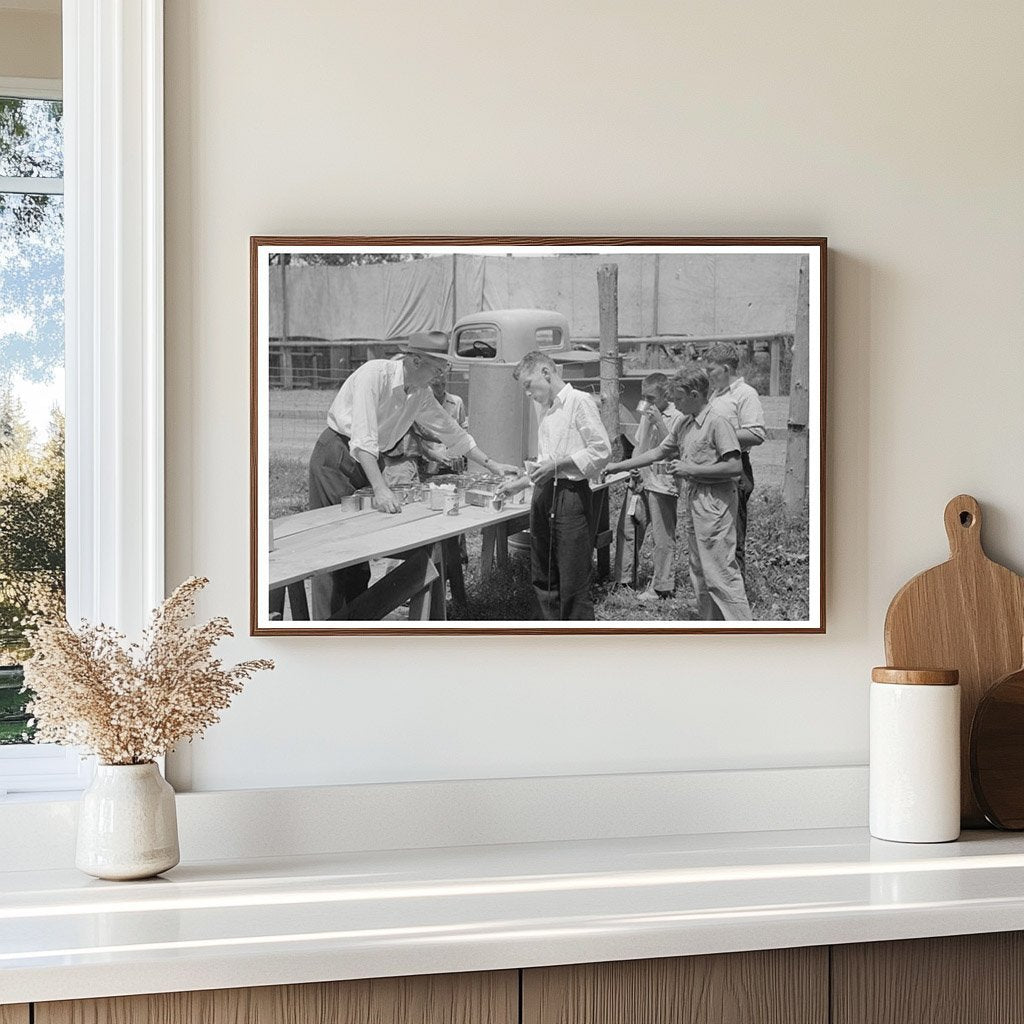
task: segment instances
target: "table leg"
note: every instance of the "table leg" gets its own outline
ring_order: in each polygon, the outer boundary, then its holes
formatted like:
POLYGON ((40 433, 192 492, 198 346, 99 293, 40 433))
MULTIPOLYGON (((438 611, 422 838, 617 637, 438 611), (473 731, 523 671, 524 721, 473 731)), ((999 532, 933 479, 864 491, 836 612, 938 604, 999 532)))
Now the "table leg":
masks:
POLYGON ((509 559, 508 544, 509 527, 507 522, 498 523, 495 539, 495 554, 498 568, 507 572, 509 559))
POLYGON ((481 578, 486 581, 493 571, 496 541, 497 527, 492 525, 482 528, 481 563, 481 578))
POLYGON ((278 621, 283 620, 286 591, 286 587, 280 587, 269 590, 269 616, 272 621, 278 621))
POLYGON ((292 620, 304 620, 308 621, 310 617, 304 579, 295 583, 289 584, 287 588, 292 620))
POLYGON ((449 582, 452 600, 465 604, 467 599, 462 565, 460 543, 461 537, 448 538, 443 542, 445 550, 445 566, 449 582))
POLYGON ((610 556, 610 550, 612 537, 610 527, 610 500, 607 487, 593 496, 597 503, 597 514, 595 524, 595 535, 594 539, 597 552, 597 579, 606 579, 610 574, 611 563, 610 556))
POLYGON ((409 619, 428 619, 430 610, 430 589, 438 577, 436 568, 429 556, 429 549, 421 548, 402 555, 402 565, 387 574, 365 592, 356 597, 332 618, 339 620, 378 620, 409 603, 409 619))
POLYGON ((429 619, 434 620, 446 620, 446 555, 444 542, 440 542, 433 545, 430 554, 430 559, 433 563, 438 573, 438 577, 430 587, 430 600, 429 619))
POLYGON ((425 621, 431 618, 430 612, 432 603, 431 596, 431 587, 425 587, 412 597, 409 601, 409 620, 421 621, 425 621))

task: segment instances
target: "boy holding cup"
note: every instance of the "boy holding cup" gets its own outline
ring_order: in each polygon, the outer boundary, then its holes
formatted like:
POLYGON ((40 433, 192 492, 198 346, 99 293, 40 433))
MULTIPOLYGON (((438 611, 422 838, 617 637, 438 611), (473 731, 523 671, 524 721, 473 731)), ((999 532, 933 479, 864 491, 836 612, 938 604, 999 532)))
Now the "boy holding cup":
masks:
POLYGON ((671 379, 669 393, 682 415, 669 435, 654 449, 625 461, 607 466, 608 473, 641 468, 670 457, 672 475, 681 478, 682 521, 687 539, 690 575, 701 621, 750 621, 752 616, 736 557, 737 481, 741 473, 740 444, 729 420, 712 410, 708 403, 709 377, 702 368, 682 370, 671 379))
MULTIPOLYGON (((641 549, 649 528, 653 541, 654 572, 648 588, 637 595, 637 600, 644 602, 670 598, 675 590, 675 540, 679 491, 677 481, 657 463, 634 471, 629 491, 622 505, 617 525, 613 580, 620 584, 629 581, 636 587, 641 549)), ((645 377, 641 384, 640 422, 637 429, 635 454, 640 455, 657 448, 674 429, 682 417, 668 396, 669 379, 665 373, 655 372, 645 377)))

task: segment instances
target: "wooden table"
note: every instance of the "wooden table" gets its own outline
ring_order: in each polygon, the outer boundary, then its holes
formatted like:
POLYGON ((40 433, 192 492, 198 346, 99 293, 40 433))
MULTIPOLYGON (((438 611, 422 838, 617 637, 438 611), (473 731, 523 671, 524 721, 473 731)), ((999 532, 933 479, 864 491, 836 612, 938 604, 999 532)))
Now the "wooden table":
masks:
MULTIPOLYGON (((347 609, 345 618, 378 619, 409 601, 411 618, 445 618, 445 587, 450 577, 455 597, 463 584, 456 538, 479 528, 483 533, 481 573, 485 578, 495 567, 507 564, 507 536, 527 525, 531 506, 513 501, 498 511, 464 504, 457 515, 449 515, 420 502, 405 505, 397 515, 373 510, 351 511, 336 505, 275 519, 273 532, 275 547, 269 556, 269 585, 272 611, 283 612, 284 595, 287 590, 293 620, 309 619, 304 582, 308 578, 386 557, 402 558, 404 564, 381 579, 347 609)), ((606 571, 611 533, 608 524, 608 501, 599 501, 595 540, 599 553, 599 572, 606 571)), ((596 494, 627 478, 628 474, 618 474, 592 487, 596 494)))

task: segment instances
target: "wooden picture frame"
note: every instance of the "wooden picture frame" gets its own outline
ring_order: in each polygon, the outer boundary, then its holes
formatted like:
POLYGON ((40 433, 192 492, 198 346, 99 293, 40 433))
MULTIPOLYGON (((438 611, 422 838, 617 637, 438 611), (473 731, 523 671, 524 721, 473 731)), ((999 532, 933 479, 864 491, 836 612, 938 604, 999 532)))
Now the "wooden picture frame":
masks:
MULTIPOLYGON (((250 239, 250 586, 252 635, 825 633, 826 240, 818 237, 667 237, 255 236, 250 239), (637 400, 645 387, 699 405, 704 367, 723 390, 694 421, 671 419, 672 408, 647 413, 655 439, 671 425, 694 461, 654 467, 691 475, 649 477, 635 503, 624 473, 590 486, 594 620, 559 620, 572 605, 567 584, 555 594, 535 588, 535 577, 554 570, 531 535, 529 505, 495 507, 487 481, 436 478, 388 494, 411 503, 395 515, 374 509, 368 496, 350 493, 365 477, 365 453, 344 433, 353 401, 338 396, 344 381, 367 364, 345 393, 365 395, 369 378, 394 379, 403 343, 430 331, 453 362, 446 408, 462 397, 477 450, 509 466, 537 453, 539 408, 518 390, 513 369, 527 348, 551 356, 562 395, 577 402, 570 419, 591 401, 571 394, 588 390, 621 462, 637 438, 637 400), (623 586, 607 583, 621 539, 656 505, 664 519, 669 499, 651 497, 665 478, 681 485, 674 565, 638 593, 649 573, 646 555, 622 570, 623 586), (724 482, 707 479, 711 463, 755 480, 747 507, 746 563, 737 588, 726 538, 744 514, 724 482), (309 458, 324 436, 333 460, 344 451, 340 488, 323 497, 324 448, 317 449, 314 507, 309 509, 309 458), (330 573, 371 564, 371 582, 342 599, 324 593, 330 573), (762 423, 728 374, 736 359, 754 380, 762 423), (697 523, 694 557, 707 572, 689 573, 688 523, 697 523), (732 437, 741 451, 719 454, 732 437), (674 593, 655 586, 673 580, 674 593)), ((419 420, 379 464, 388 472, 430 472, 433 456, 457 459, 419 420)), ((575 489, 581 509, 588 491, 560 469, 562 494, 575 489)), ((405 388, 393 392, 399 405, 424 392, 405 388)), ((380 444, 391 443, 391 421, 382 421, 380 444)), ((576 435, 554 439, 550 419, 544 436, 557 447, 576 435)), ((664 553, 670 522, 660 532, 664 553)))

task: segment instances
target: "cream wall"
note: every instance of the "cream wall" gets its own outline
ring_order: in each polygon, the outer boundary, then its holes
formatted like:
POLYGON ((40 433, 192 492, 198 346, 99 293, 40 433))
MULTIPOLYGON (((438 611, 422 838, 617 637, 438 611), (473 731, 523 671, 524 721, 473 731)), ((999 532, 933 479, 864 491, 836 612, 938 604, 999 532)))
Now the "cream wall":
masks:
POLYGON ((864 763, 868 669, 882 658, 881 629, 888 598, 910 574, 946 557, 942 507, 956 492, 971 491, 985 504, 990 554, 1024 571, 1024 480, 1017 467, 1024 431, 1019 392, 1024 373, 1023 7, 1020 3, 836 2, 677 3, 312 0, 167 0, 167 539, 169 584, 195 571, 213 578, 204 610, 227 613, 244 634, 248 595, 247 239, 257 233, 826 234, 831 241, 827 635, 815 637, 237 639, 231 656, 273 656, 279 669, 251 685, 190 758, 196 789, 470 777, 864 763))
POLYGON ((62 75, 61 24, 58 1, 54 0, 52 13, 10 9, 5 9, 8 5, 0 2, 0 77, 61 79, 62 75))

